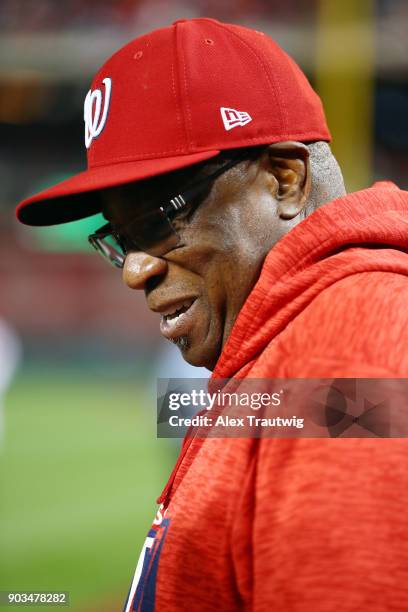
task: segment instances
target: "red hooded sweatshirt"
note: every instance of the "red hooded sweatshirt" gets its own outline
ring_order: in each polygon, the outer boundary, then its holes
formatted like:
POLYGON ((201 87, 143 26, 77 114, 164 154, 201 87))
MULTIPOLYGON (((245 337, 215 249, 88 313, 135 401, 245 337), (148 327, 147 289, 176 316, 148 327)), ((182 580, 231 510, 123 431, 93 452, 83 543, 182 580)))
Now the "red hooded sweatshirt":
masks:
MULTIPOLYGON (((188 437, 167 485, 158 501, 161 505, 142 551, 125 610, 172 612, 242 611, 261 612, 408 611, 408 446, 405 439, 229 439, 188 437)), ((306 377, 408 377, 408 194, 389 183, 378 183, 372 188, 345 196, 321 207, 282 238, 267 255, 259 280, 243 306, 213 374, 213 378, 246 377, 261 378, 306 377)))

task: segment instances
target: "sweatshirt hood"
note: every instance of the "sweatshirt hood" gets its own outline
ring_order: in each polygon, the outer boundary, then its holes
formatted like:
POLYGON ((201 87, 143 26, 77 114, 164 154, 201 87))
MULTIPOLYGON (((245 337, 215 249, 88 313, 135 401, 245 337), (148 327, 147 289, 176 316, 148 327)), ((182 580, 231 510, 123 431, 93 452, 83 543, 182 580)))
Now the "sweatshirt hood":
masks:
POLYGON ((289 232, 275 244, 265 259, 260 276, 239 314, 211 378, 231 378, 260 354, 265 347, 323 290, 346 276, 367 271, 391 271, 408 276, 408 192, 401 190, 393 183, 381 182, 368 189, 346 195, 322 206, 289 232))

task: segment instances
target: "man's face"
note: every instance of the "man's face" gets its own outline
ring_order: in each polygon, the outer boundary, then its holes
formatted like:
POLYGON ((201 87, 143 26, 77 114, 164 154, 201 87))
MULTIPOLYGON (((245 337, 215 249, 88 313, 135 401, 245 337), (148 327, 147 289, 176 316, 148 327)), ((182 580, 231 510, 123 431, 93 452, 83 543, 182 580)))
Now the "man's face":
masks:
MULTIPOLYGON (((271 194, 270 178, 261 157, 255 161, 243 161, 219 177, 213 184, 208 194, 192 214, 173 220, 181 240, 178 246, 161 257, 154 257, 145 253, 134 251, 129 253, 124 264, 123 281, 131 288, 144 290, 148 307, 161 315, 160 329, 163 336, 178 345, 185 359, 191 364, 213 369, 240 310, 257 279, 265 256, 281 234, 280 222, 276 214, 276 201, 271 194)), ((170 197, 181 192, 191 170, 180 171, 127 186, 104 191, 104 214, 114 227, 122 226, 134 220, 141 202, 157 207, 170 197)), ((217 167, 207 162, 193 181, 211 172, 217 167)))

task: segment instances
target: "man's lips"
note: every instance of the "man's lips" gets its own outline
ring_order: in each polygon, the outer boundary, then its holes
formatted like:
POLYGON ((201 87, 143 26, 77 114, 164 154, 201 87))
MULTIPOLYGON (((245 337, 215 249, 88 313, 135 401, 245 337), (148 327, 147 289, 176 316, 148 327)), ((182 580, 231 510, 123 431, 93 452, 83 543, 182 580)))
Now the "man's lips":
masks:
POLYGON ((187 298, 171 304, 171 305, 160 308, 161 315, 160 330, 163 336, 170 340, 173 340, 181 336, 186 336, 188 333, 194 322, 194 315, 195 307, 197 302, 196 298, 187 298))
POLYGON ((195 298, 186 298, 165 306, 160 307, 158 310, 162 316, 162 317, 166 318, 171 318, 176 316, 182 312, 187 310, 192 304, 195 300, 195 298))

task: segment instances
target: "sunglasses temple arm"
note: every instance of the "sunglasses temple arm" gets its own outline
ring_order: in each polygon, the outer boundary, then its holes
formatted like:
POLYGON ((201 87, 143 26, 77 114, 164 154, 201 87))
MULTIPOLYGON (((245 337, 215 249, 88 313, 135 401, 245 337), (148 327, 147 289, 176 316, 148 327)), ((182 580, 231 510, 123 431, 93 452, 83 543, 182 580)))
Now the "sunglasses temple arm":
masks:
POLYGON ((172 198, 167 206, 161 208, 164 213, 174 212, 183 208, 187 202, 199 196, 209 183, 214 181, 221 175, 228 170, 244 159, 244 157, 239 157, 231 160, 222 166, 209 176, 204 178, 191 187, 187 189, 183 192, 172 198))

